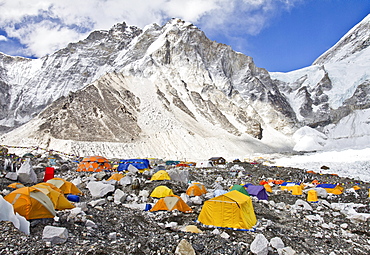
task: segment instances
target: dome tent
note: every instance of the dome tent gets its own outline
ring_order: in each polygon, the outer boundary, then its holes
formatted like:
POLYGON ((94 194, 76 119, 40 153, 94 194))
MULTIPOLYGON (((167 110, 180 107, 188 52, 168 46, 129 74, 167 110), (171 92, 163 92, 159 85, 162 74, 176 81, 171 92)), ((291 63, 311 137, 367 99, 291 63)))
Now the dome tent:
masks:
POLYGON ((248 196, 236 190, 234 190, 229 192, 206 201, 205 201, 201 211, 198 217, 198 221, 205 225, 209 225, 217 227, 230 228, 244 230, 248 230, 252 228, 257 222, 251 198, 248 196))
POLYGON ((15 189, 18 189, 21 188, 26 186, 21 183, 15 182, 16 183, 12 183, 7 186, 8 187, 15 189))
POLYGON ((126 175, 124 175, 120 173, 116 173, 112 175, 107 179, 107 181, 114 180, 119 181, 126 175))
POLYGON ((153 207, 150 211, 151 212, 158 211, 162 210, 169 211, 177 210, 185 213, 189 213, 193 211, 192 210, 179 196, 175 195, 170 195, 160 199, 153 207))
POLYGON ((120 160, 117 170, 119 172, 124 171, 128 171, 130 165, 134 166, 138 171, 142 173, 143 172, 150 169, 150 163, 148 159, 124 159, 120 160))
POLYGON ((192 183, 192 185, 187 188, 186 194, 189 196, 200 196, 207 193, 207 191, 204 185, 200 183, 192 183))
POLYGON ((83 158, 83 159, 79 164, 76 171, 81 172, 79 171, 90 172, 110 171, 111 171, 112 167, 108 160, 108 159, 105 158, 101 156, 90 156, 83 158))
POLYGON ((249 194, 245 188, 244 186, 240 185, 233 185, 230 190, 231 191, 235 190, 245 195, 249 196, 249 194))
POLYGON ((157 172, 152 175, 151 179, 152 181, 155 180, 171 180, 171 179, 168 173, 166 172, 168 171, 162 170, 161 170, 157 172))
POLYGON ((49 197, 49 198, 52 202, 55 210, 59 210, 70 209, 75 208, 75 206, 69 202, 67 198, 61 193, 53 189, 51 186, 40 183, 32 186, 33 187, 39 190, 49 197))
POLYGON ((256 185, 248 185, 247 187, 247 191, 251 196, 255 196, 256 197, 260 200, 268 200, 268 195, 264 186, 260 185, 254 186, 256 185))
POLYGON ((61 190, 63 194, 71 194, 75 195, 82 194, 82 192, 72 183, 61 178, 54 178, 49 180, 46 182, 52 184, 61 190))
POLYGON ((172 189, 169 188, 165 186, 159 186, 155 188, 150 195, 152 197, 160 198, 165 197, 170 195, 174 195, 172 189))
POLYGON ((43 193, 37 189, 33 187, 24 187, 15 190, 3 198, 7 201, 13 205, 14 211, 29 220, 33 219, 52 218, 56 215, 52 201, 43 193))

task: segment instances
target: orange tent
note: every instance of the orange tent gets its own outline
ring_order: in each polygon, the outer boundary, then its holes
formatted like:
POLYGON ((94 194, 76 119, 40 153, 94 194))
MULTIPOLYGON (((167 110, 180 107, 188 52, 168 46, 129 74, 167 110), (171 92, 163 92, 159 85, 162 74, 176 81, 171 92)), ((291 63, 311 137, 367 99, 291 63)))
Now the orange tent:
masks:
POLYGON ((54 178, 49 180, 48 179, 47 183, 51 183, 62 191, 61 193, 66 194, 71 194, 75 195, 82 194, 82 192, 72 183, 61 178, 54 178))
POLYGON ((207 193, 206 189, 204 185, 200 183, 194 183, 187 189, 186 194, 190 196, 200 196, 207 193))
POLYGON ((352 187, 355 191, 356 190, 362 189, 358 186, 356 185, 352 187))
POLYGON ((203 195, 203 193, 201 189, 196 185, 193 185, 191 186, 187 189, 186 194, 189 196, 199 196, 203 195))
POLYGON ((110 171, 112 168, 111 164, 109 163, 108 159, 105 158, 101 156, 88 156, 90 157, 85 157, 79 164, 77 168, 77 171, 97 172, 104 171, 110 171))
POLYGON ((52 202, 54 206, 54 209, 57 210, 71 209, 75 207, 74 205, 70 203, 66 197, 61 193, 55 190, 50 186, 45 184, 40 183, 33 186, 31 186, 35 188, 47 195, 52 202))
POLYGON ((189 213, 193 211, 192 210, 179 196, 175 195, 171 195, 160 199, 153 207, 150 211, 152 212, 154 211, 158 211, 162 210, 169 211, 177 210, 185 213, 189 213))
POLYGON ((107 181, 113 180, 120 181, 124 176, 124 175, 120 173, 116 173, 112 175, 110 175, 112 176, 108 178, 107 181))
POLYGON ((24 187, 26 187, 21 183, 12 183, 7 186, 11 188, 18 189, 24 187))
POLYGON ((37 189, 33 187, 24 187, 15 190, 3 198, 8 202, 13 205, 14 211, 24 217, 28 220, 32 219, 53 218, 56 214, 52 201, 43 193, 37 189))

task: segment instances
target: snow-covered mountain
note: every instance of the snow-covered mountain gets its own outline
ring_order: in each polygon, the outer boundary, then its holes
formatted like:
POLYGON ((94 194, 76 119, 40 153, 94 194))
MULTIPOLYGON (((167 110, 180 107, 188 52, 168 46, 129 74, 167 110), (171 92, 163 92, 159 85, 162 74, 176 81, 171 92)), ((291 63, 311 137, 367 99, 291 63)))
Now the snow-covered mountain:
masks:
POLYGON ((370 146, 370 117, 369 113, 370 99, 370 46, 370 14, 352 29, 337 43, 315 61, 312 66, 287 73, 270 73, 271 77, 280 84, 279 88, 294 110, 298 119, 302 125, 317 129, 314 131, 305 127, 296 133, 296 150, 311 150, 356 147, 361 148, 370 146), (317 131, 322 132, 318 137, 317 131))
MULTIPOLYGON (((370 52, 366 46, 369 41, 369 15, 311 66, 303 69, 288 73, 271 73, 254 65, 252 58, 232 50, 229 46, 209 40, 200 29, 189 23, 174 18, 162 27, 154 24, 141 29, 118 24, 108 31, 95 31, 84 40, 77 43, 71 43, 68 47, 43 58, 34 60, 0 55, 0 94, 1 98, 0 121, 4 131, 18 127, 2 136, 2 143, 10 145, 35 145, 82 155, 101 154, 110 157, 138 157, 185 158, 200 159, 218 155, 226 157, 245 157, 252 153, 263 152, 289 151, 293 148, 307 150, 318 149, 328 145, 329 139, 336 139, 337 129, 342 131, 349 121, 359 129, 366 130, 366 120, 360 128, 357 119, 363 120, 368 108, 369 60, 370 52), (314 132, 320 136, 311 137, 314 132)), ((345 138, 351 138, 355 135, 346 134, 345 138)), ((364 130, 360 140, 367 134, 364 130)))

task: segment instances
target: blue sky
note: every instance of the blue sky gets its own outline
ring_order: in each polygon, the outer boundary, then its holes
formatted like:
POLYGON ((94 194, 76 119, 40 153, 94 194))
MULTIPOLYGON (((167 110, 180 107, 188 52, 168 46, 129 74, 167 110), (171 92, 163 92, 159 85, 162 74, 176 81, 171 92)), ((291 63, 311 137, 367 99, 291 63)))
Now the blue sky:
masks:
POLYGON ((54 52, 59 49, 66 47, 69 43, 84 39, 91 31, 101 29, 107 30, 117 23, 125 21, 129 25, 134 25, 142 28, 146 25, 153 23, 163 25, 168 19, 175 17, 191 22, 199 27, 210 39, 229 45, 234 49, 252 57, 257 66, 265 68, 269 71, 280 71, 285 72, 308 66, 318 57, 337 42, 345 33, 370 13, 370 0, 364 0, 185 0, 136 0, 135 5, 129 0, 86 0, 82 1, 68 0, 0 0, 0 51, 12 56, 41 57, 54 52))

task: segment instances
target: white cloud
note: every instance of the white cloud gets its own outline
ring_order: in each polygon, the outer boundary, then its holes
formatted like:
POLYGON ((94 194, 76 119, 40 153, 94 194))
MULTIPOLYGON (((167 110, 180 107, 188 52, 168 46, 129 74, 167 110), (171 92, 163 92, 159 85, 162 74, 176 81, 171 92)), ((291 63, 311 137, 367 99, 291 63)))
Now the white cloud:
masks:
POLYGON ((117 23, 125 21, 129 25, 135 25, 142 28, 146 25, 153 23, 162 24, 173 16, 193 23, 209 34, 223 34, 230 37, 238 35, 255 34, 260 32, 275 13, 290 7, 296 2, 301 0, 173 0, 136 0, 134 4, 131 0, 87 0, 83 1, 69 0, 17 0, 0 0, 0 29, 5 30, 9 37, 17 38, 25 47, 27 52, 32 55, 41 56, 64 47, 69 43, 85 38, 87 33, 99 29, 108 29, 117 23))
POLYGON ((8 40, 5 36, 1 35, 0 36, 0 41, 7 41, 8 40))

